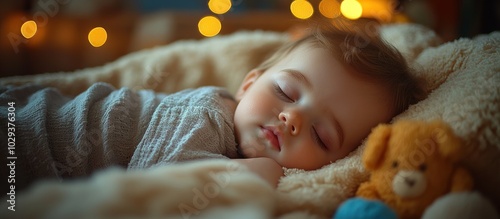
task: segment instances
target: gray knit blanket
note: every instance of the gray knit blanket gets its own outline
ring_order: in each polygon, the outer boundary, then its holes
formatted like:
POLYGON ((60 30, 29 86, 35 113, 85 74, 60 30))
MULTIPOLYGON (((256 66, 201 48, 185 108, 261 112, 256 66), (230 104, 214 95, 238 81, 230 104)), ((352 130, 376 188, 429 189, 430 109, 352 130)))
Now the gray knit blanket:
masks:
POLYGON ((4 191, 12 185, 19 191, 37 180, 48 178, 57 178, 61 180, 86 176, 97 170, 113 166, 118 166, 131 169, 139 169, 196 159, 237 157, 236 146, 233 131, 232 112, 224 103, 224 97, 229 96, 223 88, 207 87, 183 91, 169 95, 156 93, 147 90, 135 91, 126 88, 116 89, 106 83, 96 83, 84 92, 74 98, 63 96, 57 89, 31 85, 16 87, 0 87, 0 120, 4 127, 0 129, 2 146, 0 156, 3 164, 11 162, 16 170, 13 177, 10 168, 0 168, 2 179, 14 178, 13 183, 3 179, 0 186, 4 191), (8 129, 6 125, 10 125, 12 129, 8 129))

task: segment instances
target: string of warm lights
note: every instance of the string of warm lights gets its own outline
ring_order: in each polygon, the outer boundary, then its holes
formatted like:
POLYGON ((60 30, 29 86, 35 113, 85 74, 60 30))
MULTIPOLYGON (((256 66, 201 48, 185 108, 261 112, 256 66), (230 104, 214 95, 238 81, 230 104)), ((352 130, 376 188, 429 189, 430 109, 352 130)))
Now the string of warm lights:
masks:
MULTIPOLYGON (((363 12, 363 7, 361 2, 367 3, 367 5, 372 4, 373 6, 373 0, 371 1, 367 0, 363 1, 353 0, 344 0, 340 3, 336 0, 321 0, 318 7, 320 14, 328 18, 335 18, 342 15, 350 19, 358 19, 362 16, 363 12)), ((314 7, 309 1, 305 0, 294 0, 290 6, 291 13, 297 18, 302 19, 308 19, 313 15, 314 11, 314 7)), ((381 4, 385 4, 390 5, 390 1, 377 1, 381 4)))
POLYGON ((31 20, 24 22, 21 27, 21 34, 27 39, 28 39, 32 38, 35 34, 37 30, 37 25, 35 21, 31 20))
POLYGON ((95 47, 99 47, 105 44, 105 43, 107 39, 107 34, 106 30, 102 27, 95 27, 90 31, 88 35, 88 39, 91 45, 95 47))
MULTIPOLYGON (((341 15, 350 19, 357 19, 363 16, 370 16, 378 19, 387 21, 391 16, 392 11, 391 7, 392 1, 390 0, 385 1, 369 0, 341 0, 340 4, 338 0, 320 0, 318 7, 320 14, 328 18, 335 18, 341 15), (364 10, 365 8, 370 10, 364 10)), ((231 9, 232 5, 231 0, 209 0, 207 5, 211 12, 218 16, 209 15, 201 18, 198 23, 198 29, 201 34, 206 37, 212 37, 218 35, 222 28, 221 20, 217 17, 226 13, 231 9)), ((300 19, 309 19, 314 13, 314 6, 307 0, 293 0, 290 4, 290 10, 293 16, 300 19)), ((95 47, 100 47, 105 44, 108 36, 106 30, 102 27, 96 27, 88 32, 88 40, 91 45, 95 47)), ((37 22, 30 20, 23 23, 20 29, 23 36, 27 39, 33 38, 37 31, 37 22)))
POLYGON ((334 0, 321 0, 319 4, 319 10, 322 15, 328 18, 335 18, 339 16, 340 16, 340 4, 338 1, 334 0))
MULTIPOLYGON (((198 23, 198 29, 201 34, 206 37, 210 37, 215 36, 221 31, 222 27, 221 21, 217 18, 217 17, 209 15, 209 16, 202 17, 198 23)), ((232 6, 232 4, 231 0, 209 0, 208 3, 208 7, 210 11, 216 14, 220 15, 224 14, 230 10, 232 6)))
MULTIPOLYGON (((107 34, 106 30, 102 27, 96 27, 89 31, 88 38, 89 43, 94 47, 100 47, 105 44, 105 43, 107 39, 107 34)), ((33 20, 28 20, 21 25, 20 31, 23 37, 27 39, 29 39, 33 37, 36 33, 38 29, 37 23, 33 20)))
POLYGON ((305 0, 294 0, 290 5, 290 10, 292 14, 296 17, 300 19, 306 19, 310 18, 313 14, 314 13, 314 9, 312 5, 309 1, 305 0))
MULTIPOLYGON (((385 1, 375 0, 341 0, 340 4, 339 0, 320 0, 318 7, 320 14, 328 18, 335 18, 341 15, 349 19, 355 20, 365 15, 367 17, 372 17, 384 21, 389 21, 392 13, 392 1, 390 0, 385 1), (363 8, 370 9, 368 10, 363 10, 363 8)), ((199 31, 203 36, 208 37, 216 36, 220 31, 222 27, 222 23, 217 17, 209 15, 200 19, 198 26, 199 31)), ((314 13, 314 6, 307 0, 293 0, 290 4, 290 10, 293 16, 300 19, 309 19, 314 13)), ((214 13, 218 15, 222 15, 230 10, 232 5, 231 0, 208 0, 208 8, 214 13)))
POLYGON ((356 0, 344 0, 340 5, 340 10, 342 14, 343 15, 348 18, 351 19, 357 19, 361 17, 363 9, 361 4, 356 0))

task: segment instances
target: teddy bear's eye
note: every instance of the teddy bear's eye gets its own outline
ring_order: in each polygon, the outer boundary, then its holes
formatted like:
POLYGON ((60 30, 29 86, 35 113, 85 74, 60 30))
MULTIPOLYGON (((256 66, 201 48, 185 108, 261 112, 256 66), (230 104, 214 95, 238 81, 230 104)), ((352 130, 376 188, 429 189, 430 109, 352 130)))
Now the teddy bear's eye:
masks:
POLYGON ((418 168, 419 168, 420 171, 425 171, 427 168, 426 164, 420 164, 418 168))
POLYGON ((392 167, 395 168, 399 167, 398 166, 398 162, 397 161, 393 161, 392 163, 392 167))

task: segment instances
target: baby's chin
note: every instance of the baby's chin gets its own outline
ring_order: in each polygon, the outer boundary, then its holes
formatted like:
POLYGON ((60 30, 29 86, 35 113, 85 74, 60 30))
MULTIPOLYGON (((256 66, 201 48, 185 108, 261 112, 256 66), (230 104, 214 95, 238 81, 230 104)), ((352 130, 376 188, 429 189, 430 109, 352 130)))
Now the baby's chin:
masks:
POLYGON ((238 145, 238 147, 237 149, 239 154, 244 158, 250 158, 267 157, 263 152, 262 154, 262 150, 266 150, 264 146, 248 146, 242 145, 244 146, 238 145))

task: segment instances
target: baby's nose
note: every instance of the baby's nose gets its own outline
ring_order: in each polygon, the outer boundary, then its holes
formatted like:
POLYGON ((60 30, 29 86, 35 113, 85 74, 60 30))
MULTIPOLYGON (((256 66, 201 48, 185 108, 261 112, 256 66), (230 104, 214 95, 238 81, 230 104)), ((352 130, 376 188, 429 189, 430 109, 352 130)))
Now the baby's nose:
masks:
POLYGON ((286 130, 287 131, 289 131, 291 135, 296 135, 300 133, 300 131, 302 123, 302 119, 299 112, 291 110, 290 110, 286 112, 281 112, 279 115, 279 120, 283 122, 285 124, 286 130))

